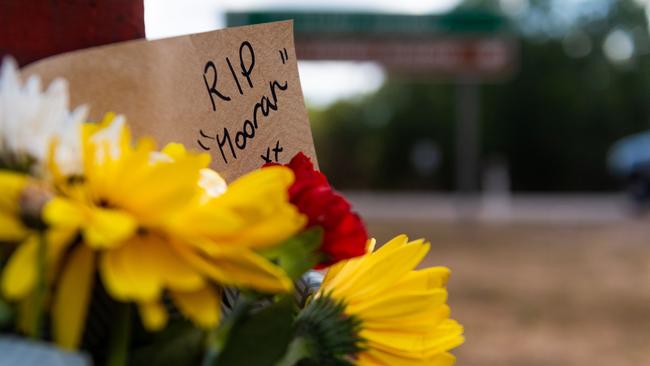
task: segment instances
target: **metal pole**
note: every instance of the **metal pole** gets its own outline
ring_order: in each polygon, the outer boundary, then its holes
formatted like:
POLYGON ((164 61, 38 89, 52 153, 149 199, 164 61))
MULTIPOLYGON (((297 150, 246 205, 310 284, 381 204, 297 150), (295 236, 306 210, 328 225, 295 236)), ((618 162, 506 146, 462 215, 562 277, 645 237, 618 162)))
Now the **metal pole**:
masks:
POLYGON ((460 80, 456 85, 456 115, 457 119, 456 128, 456 188, 459 193, 466 194, 474 194, 479 192, 479 159, 480 151, 479 128, 480 98, 478 83, 472 80, 460 80))

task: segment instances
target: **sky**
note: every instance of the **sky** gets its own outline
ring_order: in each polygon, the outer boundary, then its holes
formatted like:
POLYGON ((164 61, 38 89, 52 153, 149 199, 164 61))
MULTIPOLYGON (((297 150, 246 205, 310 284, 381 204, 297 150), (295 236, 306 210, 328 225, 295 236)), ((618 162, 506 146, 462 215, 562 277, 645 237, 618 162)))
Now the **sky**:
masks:
MULTIPOLYGON (((329 10, 346 11, 361 10, 383 12, 413 14, 441 13, 450 10, 462 0, 288 0, 145 0, 145 22, 147 39, 157 39, 225 28, 225 13, 229 10, 281 9, 308 10, 329 10)), ((342 62, 299 62, 299 71, 304 94, 308 104, 318 107, 323 107, 343 98, 351 98, 375 91, 383 82, 385 75, 381 67, 374 63, 342 62)))

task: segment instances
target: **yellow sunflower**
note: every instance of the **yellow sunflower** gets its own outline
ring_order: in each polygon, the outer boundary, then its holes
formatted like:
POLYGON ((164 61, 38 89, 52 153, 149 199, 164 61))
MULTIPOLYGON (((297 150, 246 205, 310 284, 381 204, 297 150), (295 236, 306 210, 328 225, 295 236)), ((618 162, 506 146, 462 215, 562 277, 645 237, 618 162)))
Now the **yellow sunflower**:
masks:
POLYGON ((418 270, 414 270, 429 250, 429 244, 419 240, 409 242, 406 236, 402 235, 394 238, 378 250, 357 258, 341 262, 330 268, 319 290, 319 295, 328 295, 345 305, 345 313, 361 321, 360 337, 366 341, 364 350, 359 353, 356 365, 408 366, 412 365, 445 366, 454 364, 455 359, 448 351, 464 342, 462 326, 449 318, 450 308, 446 305, 447 293, 445 287, 450 271, 442 266, 418 270))
MULTIPOLYGON (((287 189, 294 179, 289 169, 267 169, 247 175, 234 182, 225 192, 213 189, 219 177, 207 169, 209 155, 187 153, 178 145, 171 145, 160 154, 150 139, 141 139, 132 147, 130 133, 121 120, 109 115, 100 125, 85 125, 82 134, 83 177, 66 177, 61 175, 55 164, 51 162, 51 170, 59 195, 47 203, 43 212, 44 221, 51 227, 79 233, 77 241, 69 244, 65 257, 52 257, 49 268, 61 267, 53 298, 52 313, 54 338, 62 347, 73 348, 78 345, 83 328, 95 271, 99 271, 101 279, 109 294, 119 301, 137 303, 145 327, 154 331, 166 325, 167 314, 161 300, 163 293, 168 294, 180 311, 200 326, 211 327, 219 322, 219 284, 239 286, 267 292, 283 292, 291 289, 292 284, 283 271, 256 253, 255 248, 277 244, 293 235, 304 226, 304 219, 288 201, 287 189), (255 192, 242 193, 242 187, 255 187, 255 192)), ((13 260, 15 268, 27 268, 35 264, 34 253, 30 252, 13 260)), ((20 272, 5 274, 9 282, 16 282, 20 272)), ((22 286, 27 289, 34 285, 32 281, 22 286)))

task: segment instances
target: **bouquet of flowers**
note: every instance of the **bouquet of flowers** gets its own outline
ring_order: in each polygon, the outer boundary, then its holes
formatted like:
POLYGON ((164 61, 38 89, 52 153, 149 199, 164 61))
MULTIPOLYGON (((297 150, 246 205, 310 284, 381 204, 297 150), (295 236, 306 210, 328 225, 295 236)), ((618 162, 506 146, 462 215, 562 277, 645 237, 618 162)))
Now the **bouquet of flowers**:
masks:
POLYGON ((216 171, 209 169, 210 155, 188 151, 182 144, 171 143, 159 150, 149 137, 133 141, 124 117, 109 113, 98 123, 86 122, 86 107, 69 110, 66 81, 57 79, 42 93, 39 79, 33 76, 23 83, 13 60, 4 61, 0 81, 0 341, 1 356, 21 360, 20 349, 34 350, 50 342, 58 348, 80 352, 82 364, 141 365, 452 365, 455 359, 448 351, 462 343, 463 328, 450 317, 446 287, 449 270, 443 267, 415 269, 429 250, 429 243, 399 235, 376 250, 360 218, 304 154, 297 154, 287 165, 269 164, 227 184, 216 171))

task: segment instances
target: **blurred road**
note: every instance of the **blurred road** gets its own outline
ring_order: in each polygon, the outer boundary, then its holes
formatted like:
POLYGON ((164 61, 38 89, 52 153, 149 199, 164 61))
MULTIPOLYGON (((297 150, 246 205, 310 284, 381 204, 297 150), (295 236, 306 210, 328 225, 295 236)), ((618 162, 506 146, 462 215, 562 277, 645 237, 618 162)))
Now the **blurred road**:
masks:
POLYGON ((356 210, 367 220, 382 219, 434 220, 453 221, 457 219, 473 219, 486 222, 606 222, 627 220, 631 216, 632 210, 625 196, 616 194, 604 195, 575 194, 553 195, 537 195, 529 194, 509 196, 505 195, 477 196, 475 198, 461 197, 451 194, 423 193, 386 193, 364 192, 345 192, 356 210))

